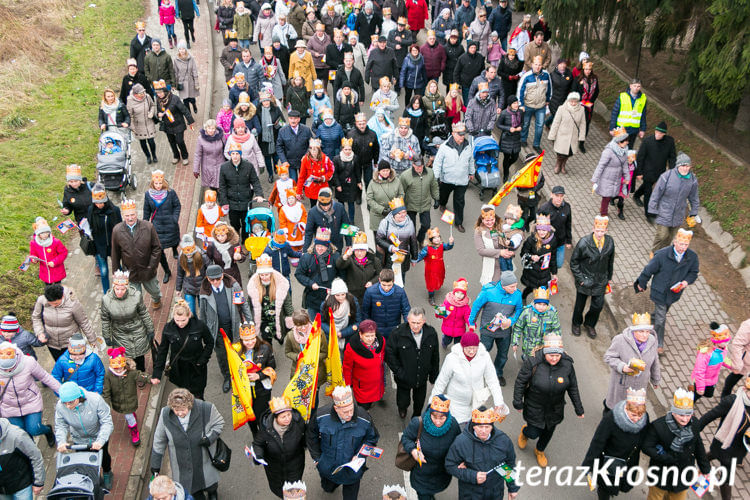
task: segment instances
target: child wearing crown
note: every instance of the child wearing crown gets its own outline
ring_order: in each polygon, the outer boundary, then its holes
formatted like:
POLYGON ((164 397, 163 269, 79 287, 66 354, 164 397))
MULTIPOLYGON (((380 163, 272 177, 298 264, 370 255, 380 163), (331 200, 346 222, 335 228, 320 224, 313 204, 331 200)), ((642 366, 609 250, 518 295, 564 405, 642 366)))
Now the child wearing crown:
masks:
POLYGON ((205 249, 209 243, 214 241, 212 234, 215 224, 224 216, 229 215, 217 203, 217 192, 211 189, 207 189, 204 194, 204 203, 200 206, 197 217, 195 231, 197 238, 203 241, 203 248, 205 249))
POLYGON ((722 366, 725 365, 726 348, 731 340, 731 333, 729 329, 726 325, 715 322, 710 322, 710 337, 702 341, 698 344, 695 362, 691 377, 693 382, 694 402, 703 397, 709 398, 713 397, 715 386, 718 381, 722 366))
POLYGON ((273 184, 272 190, 269 196, 269 202, 275 206, 280 211, 282 206, 285 206, 289 204, 287 195, 285 194, 290 190, 294 191, 296 187, 294 180, 290 178, 289 171, 289 162, 283 162, 285 163, 280 163, 276 166, 278 177, 273 184))
POLYGON ((544 336, 552 334, 560 335, 561 329, 557 311, 555 307, 549 304, 550 292, 547 288, 541 287, 534 290, 534 299, 532 304, 524 307, 518 319, 513 327, 513 335, 512 340, 513 352, 516 353, 520 344, 523 358, 529 358, 535 348, 542 345, 544 336))
POLYGON ((523 268, 520 281, 525 287, 522 296, 523 300, 535 290, 540 287, 547 287, 552 279, 557 279, 557 270, 556 259, 554 255, 556 247, 555 241, 554 228, 551 223, 549 214, 539 213, 536 217, 536 222, 534 230, 524 242, 521 248, 521 257, 523 268))
POLYGON ((288 281, 290 278, 291 271, 290 264, 290 259, 298 260, 302 255, 302 253, 293 249, 287 240, 287 229, 283 228, 276 231, 264 251, 264 254, 268 255, 271 259, 273 269, 282 274, 288 281))
POLYGON ((442 319, 441 329, 443 334, 442 341, 443 348, 447 348, 454 343, 458 343, 468 327, 472 328, 469 322, 471 310, 470 298, 468 296, 468 281, 464 278, 460 278, 453 283, 453 290, 447 294, 441 308, 436 308, 436 315, 442 319))
POLYGON ((104 377, 103 397, 109 406, 115 411, 123 414, 131 435, 131 444, 136 447, 140 445, 140 438, 136 414, 138 407, 138 396, 137 385, 151 381, 146 373, 136 369, 135 362, 130 358, 125 356, 125 347, 108 348, 109 366, 104 377))
POLYGON ((427 230, 424 244, 417 257, 415 263, 425 260, 425 282, 428 293, 428 299, 431 306, 436 307, 434 296, 436 291, 442 287, 445 277, 445 265, 443 255, 444 251, 450 251, 454 246, 454 239, 451 235, 447 243, 443 243, 438 226, 427 230))
POLYGON ((29 244, 29 252, 32 259, 39 264, 39 279, 48 285, 54 283, 60 283, 66 276, 66 272, 64 263, 68 255, 68 251, 64 244, 57 238, 52 235, 50 226, 43 217, 37 217, 32 226, 34 233, 29 244))
MULTIPOLYGON (((287 189, 284 194, 287 204, 280 206, 278 213, 279 229, 285 229, 287 241, 292 250, 296 252, 302 252, 304 243, 307 220, 307 210, 297 197, 295 189, 287 189)), ((292 266, 296 267, 299 261, 299 257, 290 257, 289 261, 292 266)))
MULTIPOLYGON (((506 209, 503 219, 502 232, 500 235, 500 247, 514 252, 519 249, 523 241, 524 235, 524 221, 522 218, 522 211, 521 206, 510 204, 506 209)), ((513 271, 513 257, 506 258, 504 257, 499 257, 499 263, 501 271, 513 271)))

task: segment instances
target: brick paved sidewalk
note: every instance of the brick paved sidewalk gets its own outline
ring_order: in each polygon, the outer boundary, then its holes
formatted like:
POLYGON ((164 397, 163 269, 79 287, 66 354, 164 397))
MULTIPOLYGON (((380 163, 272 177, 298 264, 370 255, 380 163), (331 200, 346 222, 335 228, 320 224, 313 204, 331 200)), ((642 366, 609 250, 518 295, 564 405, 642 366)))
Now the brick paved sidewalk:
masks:
MULTIPOLYGON (((661 404, 668 408, 674 389, 688 386, 694 362, 697 343, 708 336, 708 325, 711 321, 726 322, 734 332, 737 326, 721 307, 721 298, 700 274, 697 281, 686 290, 679 301, 670 308, 665 331, 665 355, 661 357, 662 369, 662 383, 655 393, 661 404)), ((653 312, 653 303, 648 299, 649 291, 635 295, 632 284, 648 261, 655 230, 644 218, 643 208, 637 206, 631 198, 626 200, 624 209, 625 221, 618 219, 616 207, 610 207, 609 234, 614 238, 616 245, 615 269, 612 281, 613 293, 605 297, 619 325, 629 325, 633 312, 653 312), (639 311, 624 309, 622 304, 638 303, 639 311)), ((567 174, 554 174, 555 155, 545 129, 542 146, 546 151, 543 168, 547 196, 554 185, 563 185, 566 190, 566 198, 572 206, 574 242, 592 231, 593 217, 598 214, 601 198, 591 192, 591 176, 598 163, 602 150, 612 137, 593 123, 586 142, 587 154, 578 154, 570 158, 566 166, 567 174)), ((748 472, 738 468, 738 484, 734 489, 733 498, 750 498, 748 472)), ((711 399, 703 398, 697 403, 696 414, 701 415, 718 403, 718 395, 723 385, 723 376, 718 385, 717 396, 711 399)), ((718 421, 703 434, 707 447, 716 429, 718 421)), ((572 311, 563 311, 560 318, 563 325, 570 325, 572 311)), ((574 342, 588 342, 584 337, 569 339, 574 342)), ((527 142, 532 143, 533 128, 527 142)), ((602 392, 606 392, 606 385, 602 385, 602 392)), ((621 332, 610 332, 611 337, 621 332)), ((570 249, 565 257, 570 257, 570 249)))

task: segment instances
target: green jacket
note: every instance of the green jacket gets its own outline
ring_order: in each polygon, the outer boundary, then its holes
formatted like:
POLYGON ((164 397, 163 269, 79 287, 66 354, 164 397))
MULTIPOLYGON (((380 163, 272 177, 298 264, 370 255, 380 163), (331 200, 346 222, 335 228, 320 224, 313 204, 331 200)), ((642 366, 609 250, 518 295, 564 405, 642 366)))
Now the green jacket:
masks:
POLYGON ((152 51, 149 51, 146 56, 144 62, 144 71, 149 83, 163 79, 167 85, 172 86, 175 84, 175 77, 173 63, 171 56, 162 48, 158 55, 152 51))
POLYGON ((538 312, 531 304, 524 307, 520 315, 513 328, 512 346, 521 345, 522 353, 527 356, 530 356, 534 348, 543 344, 543 337, 548 334, 554 334, 561 335, 561 328, 557 311, 554 306, 550 306, 548 310, 543 313, 538 312))
POLYGON ((370 230, 377 232, 380 222, 390 212, 389 203, 394 198, 404 196, 404 190, 396 175, 395 170, 391 168, 389 177, 385 180, 381 179, 377 171, 373 172, 373 178, 367 189, 366 195, 367 205, 370 215, 370 230))
POLYGON ((122 298, 117 298, 114 293, 114 287, 110 289, 102 299, 101 306, 101 318, 102 336, 109 347, 125 347, 127 357, 134 358, 146 354, 150 349, 150 341, 154 334, 154 327, 152 319, 142 299, 142 294, 131 285, 122 298))
POLYGON ((407 211, 411 211, 419 213, 430 211, 432 207, 433 201, 437 200, 439 196, 438 184, 435 178, 431 168, 423 167, 423 171, 421 175, 417 174, 414 168, 408 169, 400 174, 399 179, 404 191, 404 199, 407 211))
POLYGON ((106 403, 115 411, 123 414, 136 412, 139 406, 137 384, 138 381, 149 382, 148 374, 136 369, 133 362, 124 376, 117 376, 111 370, 107 369, 105 376, 103 390, 103 397, 106 403))
POLYGON ((234 18, 233 27, 237 34, 237 38, 240 40, 248 40, 252 38, 253 28, 252 18, 248 9, 243 15, 235 14, 234 18))

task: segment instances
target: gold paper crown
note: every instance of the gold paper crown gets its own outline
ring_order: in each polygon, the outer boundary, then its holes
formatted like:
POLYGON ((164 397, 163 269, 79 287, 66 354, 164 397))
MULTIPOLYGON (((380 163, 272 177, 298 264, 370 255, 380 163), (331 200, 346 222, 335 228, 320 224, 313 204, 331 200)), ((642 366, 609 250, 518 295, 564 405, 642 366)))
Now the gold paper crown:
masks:
POLYGON ((397 208, 403 207, 405 206, 403 197, 397 197, 389 201, 389 207, 391 211, 395 210, 397 208))
POLYGON ((272 413, 277 414, 286 411, 291 410, 291 403, 287 397, 283 396, 284 397, 273 397, 269 403, 269 407, 272 413))
POLYGON ((353 37, 351 36, 357 36, 355 37, 359 38, 359 35, 357 31, 355 30, 353 30, 349 32, 349 38, 353 37))
POLYGON ((383 15, 391 15, 392 10, 391 7, 383 7, 382 10, 383 15))
POLYGON ((632 317, 632 327, 651 327, 652 325, 651 318, 650 314, 646 312, 642 314, 634 313, 632 317))
POLYGON ((116 270, 113 275, 113 285, 129 285, 129 271, 116 270))
POLYGON ((612 131, 612 135, 616 137, 617 136, 623 134, 627 134, 627 132, 625 128, 623 127, 618 127, 612 131))
POLYGON ((341 143, 342 148, 350 147, 350 149, 353 145, 353 138, 342 138, 341 143))
POLYGON ((549 300, 550 298, 550 290, 545 287, 540 287, 535 289, 534 290, 534 300, 540 299, 543 300, 549 300))
POLYGON ((440 231, 438 227, 434 227, 427 230, 426 235, 428 240, 432 240, 432 239, 440 236, 440 231))
POLYGON ((315 27, 315 30, 318 31, 324 31, 325 29, 325 25, 322 23, 317 23, 315 27))
POLYGON ((687 243, 689 244, 693 236, 693 231, 687 231, 682 228, 680 228, 674 238, 674 241, 678 243, 687 243))
POLYGON ((496 208, 494 205, 488 204, 483 204, 481 208, 481 213, 483 217, 485 216, 492 215, 496 215, 496 208))
POLYGON ((683 410, 692 410, 694 402, 694 395, 692 391, 688 391, 681 388, 678 388, 675 392, 673 398, 673 406, 678 409, 683 410))
POLYGON ((551 220, 549 215, 539 214, 536 217, 536 224, 539 225, 551 225, 551 220))
POLYGON ((437 396, 433 396, 430 406, 431 410, 448 414, 451 402, 449 399, 443 400, 437 396))
POLYGON ((626 398, 627 402, 639 405, 646 405, 646 395, 647 393, 645 388, 637 390, 629 387, 627 390, 627 394, 626 398))
POLYGON ((466 292, 468 291, 468 281, 464 278, 459 278, 458 280, 454 281, 453 286, 453 290, 460 290, 466 292))
POLYGON ((234 39, 238 38, 238 35, 236 31, 234 30, 230 30, 232 31, 227 31, 225 36, 229 39, 234 39))
POLYGON ((318 240, 326 242, 330 241, 331 235, 331 233, 329 229, 325 227, 320 227, 316 229, 315 240, 318 240))
POLYGON ((152 172, 151 177, 153 181, 159 180, 162 181, 164 180, 165 174, 162 170, 156 170, 152 172))
POLYGON ((489 90, 489 86, 487 82, 479 82, 477 87, 478 91, 478 92, 487 91, 489 90))
POLYGON ((247 323, 240 324, 239 331, 239 335, 241 340, 250 340, 256 338, 257 336, 255 325, 252 321, 247 323))
POLYGON ((230 226, 225 222, 223 221, 219 221, 215 224, 213 232, 216 234, 228 234, 230 230, 230 226))
POLYGON ((358 245, 367 245, 368 241, 367 235, 365 232, 361 231, 354 235, 353 240, 353 246, 358 245))
POLYGON ((249 94, 245 92, 241 92, 238 98, 238 103, 241 104, 250 104, 251 100, 249 94))
POLYGON ((379 85, 389 84, 391 83, 391 79, 387 76, 382 76, 379 81, 379 85))
POLYGON ((121 207, 121 212, 130 211, 136 211, 137 209, 135 200, 131 199, 125 199, 121 202, 120 209, 121 207))
POLYGON ((102 203, 107 199, 107 195, 106 190, 96 191, 92 190, 92 201, 95 203, 100 202, 102 203))
POLYGON ((230 141, 227 150, 228 153, 237 152, 241 154, 242 152, 242 146, 238 143, 234 141, 230 141))
POLYGON ((397 24, 407 25, 407 20, 405 17, 401 16, 399 18, 398 16, 397 24))
POLYGON ((145 29, 146 27, 146 23, 142 21, 137 21, 136 23, 135 21, 135 26, 136 30, 141 29, 145 29))
POLYGON ((273 271, 272 258, 270 255, 264 253, 259 256, 256 260, 256 272, 261 273, 265 273, 273 271))
POLYGON ((475 409, 472 412, 471 421, 475 424, 492 424, 498 419, 493 407, 482 411, 475 409))
POLYGON ((435 30, 429 29, 427 32, 426 36, 428 37, 432 36, 436 36, 436 34, 435 30))
POLYGON ((302 499, 306 498, 306 486, 304 482, 300 481, 296 481, 292 483, 286 481, 283 486, 283 500, 293 500, 302 499))
POLYGON ((594 223, 594 229, 607 229, 609 221, 609 218, 606 216, 597 215, 595 218, 594 223))
POLYGON ((337 386, 332 393, 332 397, 335 407, 343 407, 348 406, 353 404, 353 397, 351 387, 347 386, 337 386))
POLYGON ((365 120, 366 122, 366 115, 363 113, 356 113, 354 117, 355 121, 365 120))
POLYGON ((216 202, 217 198, 217 192, 213 190, 209 189, 207 189, 204 194, 204 202, 216 202))
POLYGON ((324 86, 322 81, 316 79, 314 82, 314 90, 324 89, 324 86))
POLYGON ((339 35, 343 35, 343 31, 342 30, 338 28, 334 28, 333 33, 334 36, 339 35))
POLYGON ((548 334, 543 337, 543 348, 557 348, 562 349, 564 348, 562 336, 555 334, 548 334))
POLYGON ((301 74, 300 71, 296 70, 293 73, 293 79, 300 78, 301 78, 301 74))
POLYGON ((451 83, 449 87, 449 91, 458 90, 459 88, 459 87, 458 83, 451 83))
POLYGON ((522 215, 523 209, 519 205, 509 204, 506 209, 504 216, 505 219, 511 219, 515 221, 519 221, 522 215))
POLYGON ((311 138, 309 141, 309 148, 311 148, 315 147, 319 148, 321 147, 321 143, 320 139, 315 138, 311 138))
POLYGON ((241 72, 240 72, 236 74, 235 74, 233 78, 234 78, 235 82, 241 81, 245 81, 245 74, 241 72))
POLYGON ((162 79, 152 82, 153 90, 166 89, 166 82, 162 79))
POLYGON ((66 167, 66 175, 69 176, 81 176, 81 168, 79 165, 75 164, 71 164, 66 167))
POLYGON ((398 126, 404 126, 409 127, 410 125, 410 118, 408 117, 400 117, 398 120, 398 126))

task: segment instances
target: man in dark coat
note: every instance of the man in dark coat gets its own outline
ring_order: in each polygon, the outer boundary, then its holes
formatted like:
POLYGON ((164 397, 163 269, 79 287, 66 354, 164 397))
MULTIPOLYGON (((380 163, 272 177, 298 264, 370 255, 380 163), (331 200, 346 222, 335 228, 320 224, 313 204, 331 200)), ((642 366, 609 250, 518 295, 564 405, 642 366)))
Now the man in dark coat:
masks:
MULTIPOLYGON (((503 498, 507 472, 503 469, 494 469, 502 464, 511 469, 515 467, 516 458, 513 443, 506 434, 494 426, 497 416, 492 408, 488 409, 482 406, 472 412, 472 420, 455 440, 448 452, 445 461, 446 470, 452 475, 458 478, 459 484, 458 499, 494 500, 503 498)), ((520 489, 513 479, 508 484, 508 500, 515 500, 520 489)))
POLYGON ((229 32, 234 34, 235 37, 229 37, 229 43, 223 49, 219 60, 224 69, 224 73, 225 81, 229 81, 231 79, 235 65, 242 59, 242 51, 238 46, 238 41, 236 37, 236 32, 229 32))
POLYGON ((359 97, 359 101, 360 107, 364 106, 365 92, 364 79, 362 74, 359 69, 354 66, 354 57, 352 52, 346 52, 343 57, 343 63, 337 67, 336 74, 333 84, 333 95, 335 96, 338 90, 342 88, 344 83, 348 82, 351 88, 356 91, 359 97))
POLYGON ((234 66, 232 74, 235 75, 238 73, 244 73, 248 88, 257 96, 260 92, 260 84, 265 80, 263 67, 257 62, 253 58, 249 48, 244 48, 242 52, 241 60, 234 66))
MULTIPOLYGON (((343 65, 346 52, 351 54, 353 50, 350 44, 345 42, 343 32, 337 28, 334 31, 332 38, 332 42, 326 47, 325 56, 326 64, 331 68, 337 68, 343 65)), ((335 96, 335 91, 333 95, 335 96)))
POLYGON ((230 160, 221 165, 219 175, 219 187, 218 198, 219 204, 225 208, 224 212, 228 211, 230 223, 235 230, 242 235, 242 241, 246 240, 247 234, 245 220, 251 201, 263 201, 263 190, 258 176, 254 167, 249 161, 242 159, 242 153, 240 145, 236 144, 230 149, 230 160))
POLYGON ((404 0, 385 0, 382 4, 383 8, 391 8, 391 17, 394 19, 398 19, 402 17, 406 17, 407 13, 406 4, 404 0))
POLYGON ((44 460, 40 451, 30 435, 23 429, 13 424, 6 418, 0 418, 0 493, 6 498, 31 498, 42 493, 45 481, 45 473, 44 460))
POLYGON ((572 72, 568 68, 568 59, 560 58, 557 62, 556 68, 549 72, 551 81, 552 93, 549 103, 549 109, 550 113, 545 121, 545 125, 550 126, 558 108, 566 101, 568 95, 571 91, 573 86, 574 80, 572 76, 572 72))
POLYGON ((279 130, 276 143, 276 148, 277 154, 281 163, 289 163, 289 170, 290 178, 296 181, 301 165, 301 160, 307 152, 309 147, 309 142, 312 137, 312 133, 309 127, 300 124, 301 118, 300 113, 295 110, 290 110, 288 114, 288 125, 286 125, 279 130))
POLYGON ((675 167, 676 157, 675 140, 667 134, 667 124, 663 120, 655 128, 654 135, 646 138, 641 142, 636 158, 637 162, 635 175, 643 182, 633 195, 633 199, 638 206, 643 206, 647 217, 649 217, 648 207, 653 187, 663 172, 675 167))
POLYGON ((572 335, 581 336, 581 323, 585 326, 588 336, 593 339, 596 335, 595 327, 604 304, 604 296, 607 292, 608 284, 612 277, 614 268, 615 246, 613 238, 607 234, 609 217, 596 215, 593 232, 581 238, 573 251, 570 262, 570 268, 575 280, 576 296, 572 321, 572 335), (583 317, 583 311, 589 297, 591 297, 591 305, 584 321, 583 317))
POLYGON ((489 90, 489 98, 495 102, 495 106, 499 111, 505 107, 506 99, 501 79, 497 75, 497 70, 494 66, 489 66, 483 72, 472 81, 469 93, 470 98, 472 99, 477 95, 479 83, 487 83, 489 90))
POLYGON ((112 246, 111 250, 112 270, 129 270, 130 283, 140 291, 142 285, 152 298, 152 307, 158 310, 161 306, 161 294, 158 281, 156 276, 162 251, 157 232, 153 225, 148 221, 138 219, 135 200, 124 200, 121 206, 122 221, 112 229, 112 246))
POLYGON ((407 321, 410 306, 408 298, 403 288, 394 284, 394 273, 391 268, 381 269, 378 284, 370 286, 365 292, 362 304, 362 318, 374 320, 377 325, 377 331, 387 339, 393 329, 403 321, 407 321))
POLYGON ((162 48, 160 39, 154 38, 151 41, 151 49, 144 58, 144 72, 149 82, 155 82, 159 80, 164 80, 168 86, 172 87, 175 83, 175 76, 173 62, 171 56, 162 48))
POLYGON ((340 254, 337 249, 331 247, 332 231, 325 227, 318 227, 314 230, 306 229, 306 233, 312 233, 315 237, 311 244, 304 246, 307 250, 302 256, 295 272, 296 279, 304 288, 302 299, 302 306, 306 308, 310 317, 314 318, 321 310, 321 305, 326 298, 333 281, 338 275, 336 264, 340 258, 340 254))
POLYGON ((432 79, 438 80, 441 74, 446 70, 447 58, 447 54, 445 49, 442 44, 438 43, 434 31, 430 30, 428 33, 425 44, 420 47, 420 52, 424 59, 426 77, 428 81, 432 79))
POLYGON ((371 85, 374 91, 379 90, 379 81, 384 75, 393 81, 398 73, 398 68, 394 51, 387 46, 387 41, 386 37, 381 35, 379 38, 375 48, 371 51, 369 57, 365 70, 364 78, 366 83, 371 85))
POLYGON ((398 18, 397 29, 395 30, 391 30, 387 38, 387 47, 393 50, 396 59, 396 63, 398 70, 397 74, 400 74, 401 67, 411 45, 416 42, 416 41, 411 31, 406 30, 406 19, 402 17, 403 18, 398 18))
POLYGON ((353 139, 353 143, 352 148, 355 154, 355 161, 358 162, 361 169, 366 190, 372 178, 375 164, 379 157, 379 142, 377 136, 373 130, 368 127, 366 117, 364 113, 360 113, 355 116, 355 128, 347 133, 348 138, 353 139))
POLYGON ((359 35, 360 41, 369 49, 371 42, 371 36, 380 33, 383 20, 381 15, 373 10, 372 2, 366 2, 364 8, 357 16, 355 22, 355 30, 359 35))
POLYGON ((421 307, 412 307, 407 317, 407 323, 401 324, 393 329, 386 344, 386 361, 393 374, 397 385, 396 396, 398 411, 401 419, 405 418, 410 402, 410 397, 413 401, 413 409, 412 418, 421 415, 426 395, 427 381, 434 384, 438 374, 440 365, 438 339, 435 329, 425 323, 425 310, 421 307))
POLYGON ((454 70, 454 82, 457 82, 461 86, 464 103, 469 103, 469 93, 473 80, 482 73, 485 67, 484 56, 478 50, 478 42, 472 40, 468 42, 467 52, 460 56, 454 70))
POLYGON ((685 288, 696 281, 699 270, 699 262, 697 254, 688 248, 694 232, 680 228, 675 236, 672 245, 657 251, 649 262, 644 268, 634 284, 636 293, 644 291, 652 278, 650 297, 654 305, 653 321, 658 341, 658 353, 663 354, 664 331, 667 314, 671 305, 679 300, 685 288))
POLYGON ((146 34, 146 26, 144 22, 140 21, 136 23, 136 36, 131 40, 130 47, 130 58, 134 58, 137 62, 137 66, 140 71, 144 71, 144 60, 145 56, 151 49, 151 37, 146 34))
POLYGON ((556 260, 558 269, 562 268, 564 264, 565 250, 572 247, 572 212, 570 204, 564 200, 565 190, 563 186, 553 186, 551 198, 540 207, 540 212, 550 213, 551 224, 555 229, 555 242, 557 246, 556 260))
POLYGON ((342 224, 351 224, 343 204, 332 199, 332 192, 330 188, 322 188, 319 193, 316 205, 308 211, 307 223, 305 231, 305 236, 303 248, 308 249, 318 228, 324 227, 330 230, 331 234, 330 241, 337 249, 343 249, 345 240, 347 245, 351 245, 351 236, 344 237, 340 232, 342 224))
POLYGON ((507 51, 507 42, 508 34, 512 25, 512 12, 508 4, 507 0, 500 0, 497 8, 493 9, 488 20, 490 23, 492 31, 496 31, 504 51, 507 51))
POLYGON ((455 25, 462 34, 464 30, 467 30, 476 17, 475 6, 470 5, 470 0, 462 0, 455 12, 455 25))
MULTIPOLYGON (((448 90, 450 85, 450 84, 454 82, 454 73, 458 60, 465 52, 463 45, 460 39, 458 30, 454 29, 450 31, 446 45, 437 44, 444 48, 446 55, 445 67, 443 73, 443 83, 448 90)), ((424 45, 421 50, 424 51, 424 45)))

